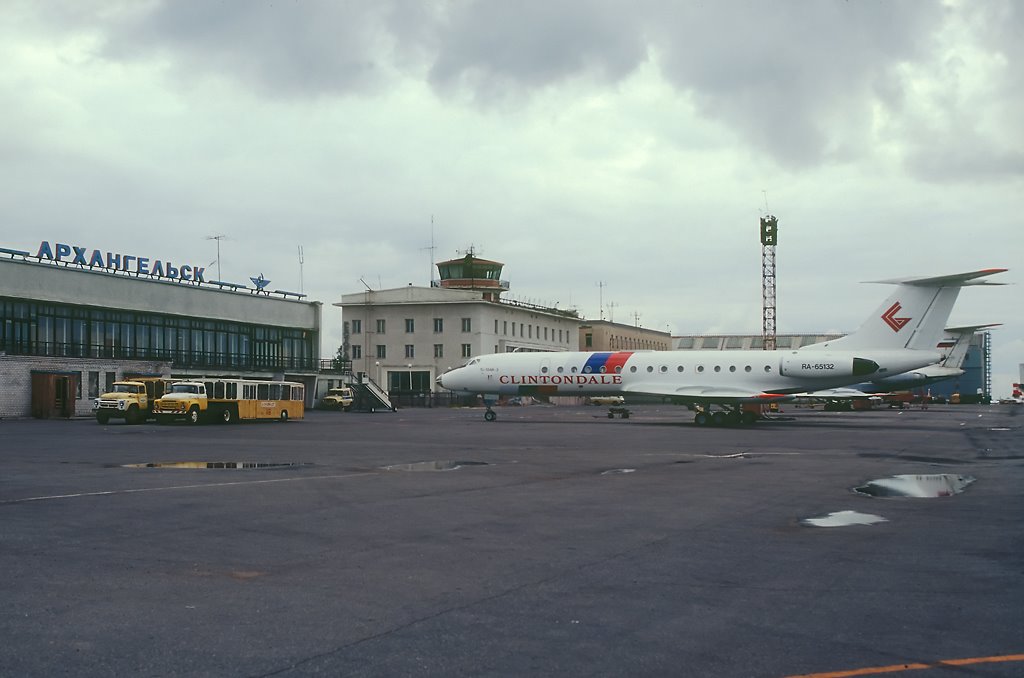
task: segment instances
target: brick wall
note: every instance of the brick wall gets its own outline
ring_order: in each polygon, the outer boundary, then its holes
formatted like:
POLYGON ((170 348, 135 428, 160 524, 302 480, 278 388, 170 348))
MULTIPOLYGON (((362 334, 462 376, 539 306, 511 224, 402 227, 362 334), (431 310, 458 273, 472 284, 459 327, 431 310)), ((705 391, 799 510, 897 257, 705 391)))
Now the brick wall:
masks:
POLYGON ((66 372, 78 372, 80 377, 81 393, 76 395, 75 412, 77 416, 92 416, 92 399, 90 395, 90 372, 98 372, 98 386, 100 393, 105 389, 107 372, 114 373, 114 380, 120 380, 127 374, 153 374, 170 375, 169 363, 144 361, 125 361, 48 357, 0 355, 0 418, 21 417, 31 416, 31 371, 66 372))

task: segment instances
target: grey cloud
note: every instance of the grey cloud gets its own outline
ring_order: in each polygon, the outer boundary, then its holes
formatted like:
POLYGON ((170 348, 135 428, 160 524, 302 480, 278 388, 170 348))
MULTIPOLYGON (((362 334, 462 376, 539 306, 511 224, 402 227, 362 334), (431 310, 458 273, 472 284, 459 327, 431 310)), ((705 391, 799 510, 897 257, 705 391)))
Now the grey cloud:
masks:
MULTIPOLYGON (((104 55, 117 59, 168 57, 182 75, 216 73, 233 77, 270 96, 302 97, 368 93, 387 86, 395 70, 426 79, 440 96, 468 97, 480 106, 517 105, 539 90, 577 78, 613 85, 653 58, 670 84, 688 95, 702 114, 731 128, 742 141, 793 171, 856 157, 872 140, 872 107, 881 104, 913 146, 907 150, 908 167, 915 171, 929 146, 958 143, 954 128, 964 113, 950 106, 948 129, 936 140, 934 126, 926 140, 913 132, 921 126, 904 107, 911 84, 901 67, 907 64, 929 67, 944 47, 939 41, 945 21, 962 18, 966 25, 954 34, 974 35, 982 48, 1007 59, 1006 75, 996 95, 1007 97, 1007 121, 1021 108, 1019 90, 1024 53, 1018 38, 1024 25, 1020 4, 1008 1, 959 6, 935 2, 764 2, 729 0, 702 3, 661 0, 579 0, 510 2, 382 0, 378 2, 306 0, 243 1, 169 0, 141 6, 116 0, 94 0, 68 5, 69 13, 50 12, 55 22, 93 25, 106 35, 104 55)), ((1002 157, 1023 151, 1019 139, 1010 138, 1002 157)), ((994 162, 993 167, 1013 174, 1016 162, 994 162)), ((993 141, 974 146, 980 152, 993 141)))

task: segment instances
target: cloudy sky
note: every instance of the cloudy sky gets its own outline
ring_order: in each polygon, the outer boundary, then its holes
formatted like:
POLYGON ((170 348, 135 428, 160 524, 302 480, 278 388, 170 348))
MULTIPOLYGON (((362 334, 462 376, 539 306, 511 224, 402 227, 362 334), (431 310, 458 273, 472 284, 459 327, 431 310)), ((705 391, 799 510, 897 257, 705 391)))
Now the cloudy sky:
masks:
MULTIPOLYGON (((329 304, 362 288, 428 284, 435 262, 468 250, 503 262, 513 299, 575 307, 586 317, 611 319, 677 333, 761 332, 761 254, 757 220, 768 211, 778 216, 778 332, 848 331, 856 328, 889 291, 861 281, 1007 266, 999 279, 1016 284, 1024 261, 1024 2, 889 1, 453 0, 7 0, 0 12, 0 245, 35 251, 43 240, 217 267, 215 234, 221 239, 221 279, 242 282, 262 272, 277 289, 300 290, 325 303, 325 356, 340 343, 340 310, 329 304)), ((953 323, 1003 322, 993 334, 995 394, 1006 395, 1024 357, 1024 291, 1013 285, 964 290, 953 323)))

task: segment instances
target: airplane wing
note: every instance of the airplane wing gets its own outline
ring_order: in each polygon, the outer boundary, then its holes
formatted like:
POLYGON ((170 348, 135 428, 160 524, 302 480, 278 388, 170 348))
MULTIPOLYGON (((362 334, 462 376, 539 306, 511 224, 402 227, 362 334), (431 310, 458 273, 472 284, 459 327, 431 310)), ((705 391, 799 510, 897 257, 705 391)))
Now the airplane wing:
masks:
POLYGON ((865 398, 877 396, 879 394, 870 394, 860 390, 851 388, 834 388, 832 389, 827 389, 801 394, 802 397, 823 398, 865 398))
POLYGON ((665 396, 672 397, 685 402, 709 404, 713 403, 726 404, 738 404, 747 403, 766 404, 770 402, 792 399, 791 395, 740 389, 698 385, 675 386, 661 383, 638 383, 625 386, 622 392, 665 396))

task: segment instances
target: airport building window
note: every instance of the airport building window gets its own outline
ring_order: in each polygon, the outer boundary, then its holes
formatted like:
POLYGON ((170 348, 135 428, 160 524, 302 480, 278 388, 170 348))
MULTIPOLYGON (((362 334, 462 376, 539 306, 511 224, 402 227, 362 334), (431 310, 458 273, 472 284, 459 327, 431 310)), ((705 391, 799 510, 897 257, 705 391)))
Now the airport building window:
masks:
POLYGON ((378 344, 376 347, 376 357, 379 359, 385 359, 387 356, 386 345, 378 344))
POLYGON ((99 396, 99 371, 89 371, 89 383, 88 392, 89 398, 95 398, 99 396))
POLYGON ((175 367, 228 368, 312 368, 316 357, 313 350, 315 332, 307 330, 136 312, 0 298, 0 350, 12 354, 107 359, 154 360, 171 362, 175 367))
POLYGON ((507 321, 503 321, 503 334, 507 336, 508 332, 508 323, 507 321))
POLYGON ((434 352, 434 358, 444 358, 443 344, 433 344, 434 352))
POLYGON ((405 350, 405 358, 415 358, 415 349, 414 345, 410 344, 406 344, 404 348, 405 350))
POLYGON ((355 319, 351 321, 351 332, 354 334, 362 334, 361 323, 361 319, 355 319))
POLYGON ((467 358, 471 357, 471 344, 461 344, 461 355, 463 358, 467 358))
POLYGON ((499 322, 496 318, 494 321, 494 333, 498 335, 499 327, 499 322))
POLYGON ((443 318, 433 318, 433 329, 434 333, 443 333, 444 329, 444 325, 443 318))
POLYGON ((386 323, 385 319, 376 319, 376 334, 384 334, 386 330, 386 323))
POLYGON ((471 318, 462 318, 461 321, 462 332, 471 332, 471 318))
POLYGON ((415 321, 411 318, 407 318, 405 321, 405 333, 413 333, 415 330, 415 321))
POLYGON ((116 372, 105 372, 105 384, 104 393, 113 391, 113 385, 116 380, 116 372))
POLYGON ((352 360, 362 360, 362 346, 358 345, 352 345, 351 350, 352 360))

